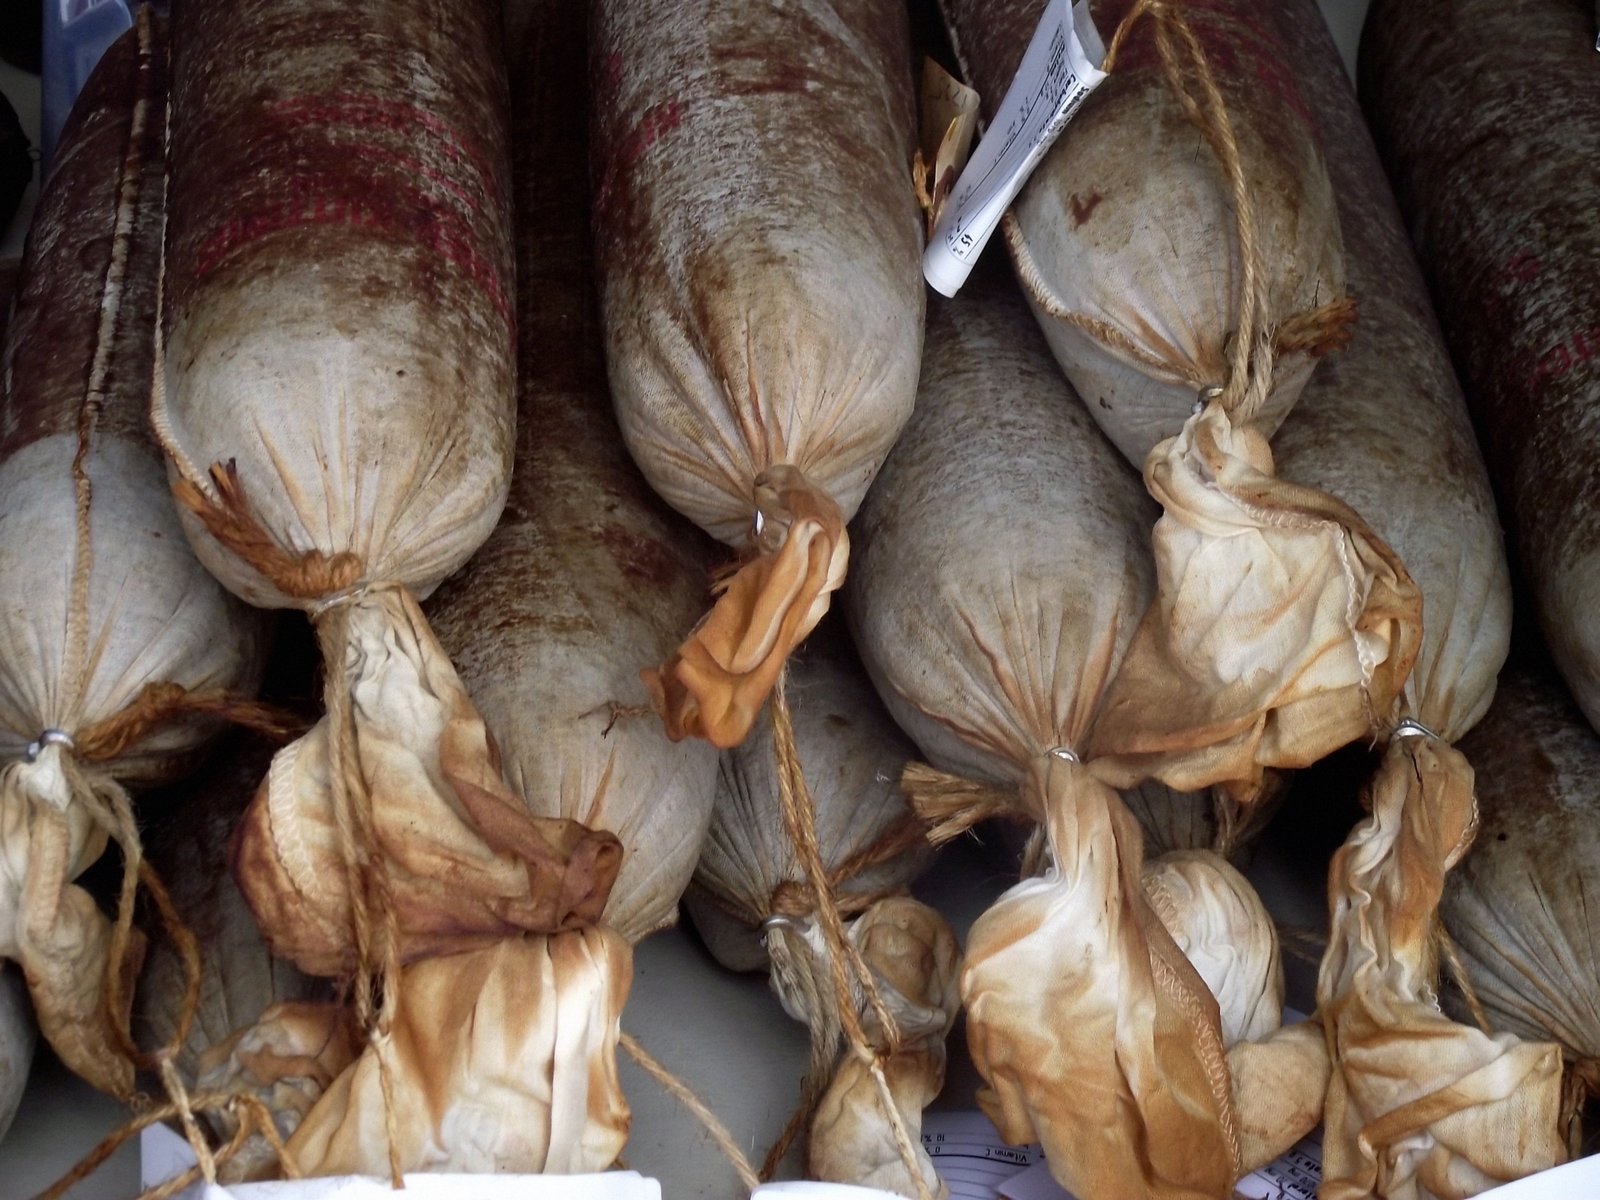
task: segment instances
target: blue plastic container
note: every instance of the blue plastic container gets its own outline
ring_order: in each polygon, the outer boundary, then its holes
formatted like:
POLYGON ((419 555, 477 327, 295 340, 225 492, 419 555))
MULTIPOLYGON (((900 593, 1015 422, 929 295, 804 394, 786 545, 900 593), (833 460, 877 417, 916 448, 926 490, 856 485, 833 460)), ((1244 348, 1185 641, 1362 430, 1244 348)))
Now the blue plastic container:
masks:
POLYGON ((77 96, 105 50, 133 24, 128 0, 40 0, 43 7, 40 109, 40 180, 47 178, 59 134, 77 96))

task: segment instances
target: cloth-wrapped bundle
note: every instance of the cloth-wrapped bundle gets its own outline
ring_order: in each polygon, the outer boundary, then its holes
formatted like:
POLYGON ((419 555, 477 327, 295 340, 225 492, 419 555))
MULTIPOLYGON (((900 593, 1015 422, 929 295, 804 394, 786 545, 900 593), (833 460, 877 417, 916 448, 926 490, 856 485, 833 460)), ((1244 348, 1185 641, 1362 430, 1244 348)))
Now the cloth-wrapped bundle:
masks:
POLYGON ((1488 477, 1414 258, 1336 49, 1313 4, 1296 0, 1280 19, 1293 68, 1323 127, 1326 160, 1338 192, 1349 278, 1364 315, 1349 347, 1322 366, 1275 440, 1279 463, 1297 478, 1338 495, 1362 511, 1404 560, 1423 597, 1424 630, 1416 665, 1382 733, 1392 743, 1369 792, 1378 810, 1354 832, 1332 878, 1334 923, 1317 1001, 1335 1057, 1324 1139, 1324 1190, 1331 1196, 1459 1196, 1453 1188, 1486 1186, 1470 1164, 1484 1164, 1491 1179, 1522 1156, 1524 1174, 1551 1148, 1547 1090, 1560 1079, 1526 1071, 1545 1052, 1506 1040, 1493 1044, 1476 1030, 1443 1020, 1430 1002, 1432 962, 1405 957, 1426 952, 1427 925, 1445 864, 1429 860, 1416 877, 1399 874, 1409 855, 1461 852, 1452 842, 1426 840, 1473 812, 1473 769, 1452 746, 1487 710, 1510 637, 1510 583, 1488 477), (1370 881, 1382 878, 1398 891, 1367 897, 1370 881))
POLYGON ((1600 177, 1592 168, 1600 149, 1600 90, 1594 86, 1593 7, 1556 0, 1524 0, 1513 7, 1490 0, 1373 2, 1359 58, 1362 99, 1433 292, 1478 428, 1527 592, 1558 669, 1593 725, 1600 730, 1600 621, 1595 620, 1595 598, 1600 592, 1600 490, 1594 486, 1600 446, 1594 399, 1600 379, 1595 313, 1599 307, 1600 177))
MULTIPOLYGON (((289 1138, 320 1095, 353 1058, 353 1031, 347 1007, 335 1002, 327 985, 270 954, 229 869, 228 850, 233 826, 255 792, 272 753, 268 742, 235 738, 221 743, 208 765, 189 780, 142 799, 147 858, 168 883, 173 906, 197 942, 201 980, 191 1022, 185 1032, 186 959, 172 939, 153 939, 141 979, 135 1010, 137 1029, 158 1044, 178 1044, 177 1065, 201 1093, 247 1092, 267 1106, 281 1138, 289 1138)), ((258 1131, 219 1167, 219 1179, 230 1183, 274 1174, 277 1153, 258 1131)), ((226 1142, 238 1128, 239 1112, 226 1108, 206 1114, 226 1142)))
MULTIPOLYGON (((1236 801, 1248 804, 1265 788, 1267 769, 1304 766, 1371 730, 1372 712, 1386 712, 1410 665, 1419 623, 1416 594, 1400 563, 1355 511, 1324 493, 1278 478, 1268 441, 1306 382, 1316 358, 1346 338, 1351 317, 1333 200, 1307 108, 1283 62, 1281 37, 1245 0, 1140 5, 1114 0, 1094 10, 1110 41, 1109 74, 1030 179, 1005 227, 1018 270, 1058 358, 1090 411, 1134 463, 1143 463, 1147 488, 1165 509, 1153 536, 1159 588, 1089 740, 1102 776, 1126 788, 1152 776, 1183 792, 1223 783, 1236 801)), ((1027 0, 992 5, 950 0, 947 11, 959 55, 992 110, 1023 53, 1039 6, 1027 0)))
MULTIPOLYGON (((584 7, 553 2, 529 7, 521 55, 513 65, 514 192, 518 211, 519 435, 509 503, 487 544, 429 601, 429 618, 489 727, 517 802, 536 817, 566 819, 616 836, 624 856, 599 927, 491 941, 406 968, 399 983, 404 1052, 397 1069, 401 1163, 406 1169, 572 1173, 606 1170, 623 1150, 630 1114, 615 1067, 620 1019, 631 979, 631 942, 672 923, 704 838, 715 788, 716 751, 699 740, 670 744, 656 722, 627 711, 646 700, 636 663, 668 654, 698 609, 709 562, 706 539, 653 495, 621 444, 607 394, 587 225, 584 7)), ((320 1172, 382 1170, 385 1159, 381 1080, 370 1049, 305 1122, 291 1147, 303 1168, 320 1172)))
POLYGON ((141 855, 125 787, 169 781, 191 767, 221 712, 257 686, 263 646, 262 622, 207 575, 185 543, 146 420, 156 326, 163 203, 162 116, 167 95, 163 28, 147 14, 106 55, 74 106, 31 229, 7 343, 0 428, 0 761, 0 953, 23 966, 41 1030, 66 1064, 97 1087, 124 1098, 132 1093, 136 1053, 125 1027, 142 941, 130 931, 132 878, 141 855), (114 926, 73 879, 100 856, 110 837, 121 845, 126 866, 120 918, 114 926))
MULTIPOLYGON (((1043 1141, 1055 1177, 1081 1197, 1223 1195, 1249 1164, 1240 1130, 1259 1124, 1237 1111, 1255 1097, 1233 1097, 1218 1003, 1144 897, 1140 830, 1118 797, 1077 754, 1151 591, 1147 537, 1149 501, 1063 380, 1019 297, 978 276, 956 304, 936 303, 931 315, 918 412, 887 463, 857 527, 858 562, 847 592, 848 611, 869 671, 888 706, 937 767, 1020 790, 976 798, 982 787, 950 780, 913 785, 924 813, 947 813, 957 828, 986 813, 1021 812, 1047 825, 1049 869, 1009 891, 974 926, 960 983, 973 1059, 990 1085, 978 1099, 1009 1141, 1043 1141)), ((1253 1155, 1269 1151, 1264 1137, 1248 1143, 1253 1155)), ((1278 1151, 1299 1135, 1285 1129, 1278 1151)))
MULTIPOLYGON (((387 1086, 432 1048, 418 1026, 446 1017, 416 984, 418 1011, 400 1015, 403 964, 525 934, 584 929, 600 915, 620 857, 616 839, 568 820, 535 818, 505 784, 494 742, 417 604, 491 534, 509 487, 515 414, 511 240, 504 65, 498 52, 498 10, 487 0, 402 0, 360 13, 332 0, 210 0, 176 8, 165 361, 153 412, 196 552, 234 592, 260 605, 305 609, 315 624, 323 658, 326 714, 310 733, 279 752, 239 828, 235 872, 271 948, 311 974, 355 978, 353 996, 387 1086)), ((399 1130, 388 1140, 391 1173, 404 1164, 399 1130)), ((312 1136, 313 1112, 296 1134, 296 1146, 312 1136)), ((330 1151, 304 1157, 338 1170, 330 1151)), ((396 1113, 368 1114, 382 1131, 396 1113)))
MULTIPOLYGON (((1003 228, 1030 302, 1056 356, 1101 428, 1136 466, 1190 418, 1197 394, 1226 382, 1231 338, 1239 324, 1241 259, 1225 170, 1168 82, 1160 56, 1160 14, 1151 12, 1131 27, 1110 71, 1030 177, 1003 228)), ((1309 110, 1284 62, 1280 37, 1248 0, 1189 0, 1181 12, 1205 52, 1226 109, 1255 208, 1262 258, 1270 266, 1265 297, 1278 354, 1269 394, 1251 424, 1269 437, 1296 401, 1316 362, 1350 318, 1342 306, 1322 311, 1344 297, 1344 271, 1332 188, 1322 163, 1309 110)), ((941 0, 962 68, 991 119, 1015 73, 1040 15, 1039 0, 941 0)), ((1098 31, 1108 40, 1134 8, 1134 0, 1096 0, 1091 9, 1098 31)))
MULTIPOLYGON (((13 964, 0 962, 0 1139, 4 1136, 26 1085, 37 1036, 28 1001, 26 983, 20 969, 13 964)), ((0 348, 4 345, 20 263, 15 259, 0 261, 0 348)))
MULTIPOLYGON (((886 1068, 890 1089, 906 1095, 900 1111, 915 1146, 922 1108, 943 1085, 943 1037, 953 1019, 959 953, 953 934, 939 915, 900 896, 932 859, 923 824, 909 808, 897 782, 913 751, 873 692, 840 628, 821 631, 793 661, 789 675, 795 750, 809 786, 818 856, 840 915, 852 919, 849 935, 887 1001, 905 1056, 886 1068)), ((784 1008, 811 1031, 813 1060, 800 1100, 802 1115, 815 1106, 824 1085, 833 1099, 818 1108, 809 1157, 812 1175, 917 1196, 916 1186, 897 1153, 871 1076, 849 1051, 832 1084, 840 1027, 829 948, 819 918, 819 900, 786 824, 771 717, 766 713, 743 744, 724 753, 713 820, 686 905, 702 938, 721 963, 735 970, 767 969, 784 1008)), ((886 1047, 889 1032, 873 1027, 876 1016, 870 1003, 859 1016, 872 1044, 886 1047)), ((938 1193, 938 1178, 924 1155, 920 1162, 929 1191, 938 1193)))
MULTIPOLYGON (((1600 741, 1549 668, 1520 663, 1503 675, 1491 712, 1460 744, 1476 768, 1481 825, 1475 847, 1448 878, 1439 911, 1445 928, 1458 947, 1471 1000, 1452 994, 1452 1009, 1463 1022, 1485 1017, 1490 1028, 1535 1041, 1558 1043, 1567 1064, 1570 1100, 1600 1095, 1600 918, 1586 900, 1600 852, 1600 741)), ((1579 1130, 1571 1124, 1568 1144, 1579 1130)))
POLYGON ((913 407, 922 333, 921 224, 912 181, 914 114, 906 12, 895 0, 866 0, 841 6, 810 0, 776 6, 732 0, 604 0, 598 6, 593 60, 597 247, 611 380, 623 435, 651 485, 677 509, 749 557, 678 651, 647 679, 670 736, 699 735, 724 748, 740 743, 759 713, 789 653, 819 621, 844 577, 849 543, 845 527, 913 407))
MULTIPOLYGON (((824 628, 791 664, 795 744, 812 796, 817 844, 842 915, 859 916, 877 899, 908 888, 932 858, 922 823, 908 807, 897 781, 914 751, 873 692, 841 628, 824 628)), ((764 714, 744 744, 723 754, 712 821, 685 904, 696 928, 716 959, 732 970, 765 970, 771 965, 768 920, 779 917, 803 939, 814 928, 816 898, 783 823, 770 717, 764 714)), ((793 1000, 774 979, 786 1004, 793 1000)))
POLYGON ((869 969, 895 1027, 892 1035, 882 1027, 871 1005, 863 1005, 860 1014, 874 1052, 884 1055, 885 1088, 880 1091, 864 1059, 847 1051, 815 1110, 808 1153, 809 1174, 814 1178, 918 1196, 919 1188, 896 1145, 896 1132, 883 1104, 886 1091, 913 1146, 923 1192, 934 1198, 949 1195, 918 1139, 923 1109, 938 1095, 944 1083, 947 1038, 959 1007, 958 980, 961 952, 954 932, 939 912, 907 896, 894 896, 877 901, 850 926, 849 936, 869 969))

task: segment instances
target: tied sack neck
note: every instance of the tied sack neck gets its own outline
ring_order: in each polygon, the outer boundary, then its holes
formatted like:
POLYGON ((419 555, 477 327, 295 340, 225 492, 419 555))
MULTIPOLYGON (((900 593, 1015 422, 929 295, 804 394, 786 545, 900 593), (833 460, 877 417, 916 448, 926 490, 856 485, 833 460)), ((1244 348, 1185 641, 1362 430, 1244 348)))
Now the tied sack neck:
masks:
POLYGON ((1318 1004, 1335 1064, 1326 1105, 1322 1192, 1324 1200, 1355 1200, 1377 1193, 1393 1200, 1458 1200, 1565 1161, 1561 1048, 1456 1024, 1438 1010, 1434 928, 1446 874, 1469 849, 1478 829, 1473 769, 1456 749, 1421 732, 1393 738, 1366 800, 1371 813, 1337 852, 1330 869, 1331 940, 1318 981, 1318 1004))
POLYGON ((765 470, 755 481, 754 556, 718 587, 717 603, 665 665, 640 673, 672 741, 696 735, 725 750, 741 743, 760 714, 790 654, 829 610, 832 594, 843 584, 850 543, 839 506, 794 466, 782 464, 765 470))
POLYGON ((1247 803, 1263 785, 1266 769, 1306 767, 1346 743, 1377 731, 1394 707, 1421 646, 1421 594, 1397 556, 1356 512, 1329 495, 1276 478, 1266 438, 1248 424, 1236 426, 1219 401, 1192 417, 1180 435, 1157 446, 1145 468, 1146 487, 1165 509, 1153 532, 1159 590, 1108 693, 1090 740, 1099 775, 1123 788, 1152 777, 1181 792, 1222 784, 1247 803))
POLYGON ((1141 833, 1113 790, 1096 779, 1088 765, 1046 755, 1035 762, 1023 787, 1036 792, 1046 819, 1053 865, 1044 877, 1018 883, 973 925, 960 984, 972 1058, 990 1086, 979 1092, 979 1104, 1009 1142, 1042 1142, 1056 1179, 1075 1194, 1115 1200, 1208 1200, 1227 1195, 1240 1173, 1241 1151, 1216 1001, 1143 898, 1141 833))
POLYGON ((277 754, 235 837, 234 871, 272 949, 312 975, 345 976, 354 965, 352 893, 346 870, 351 833, 339 805, 354 797, 367 825, 355 853, 380 864, 404 962, 467 948, 487 937, 553 932, 594 924, 600 918, 621 861, 621 847, 614 835, 564 819, 533 817, 502 780, 498 749, 409 591, 392 584, 361 589, 319 618, 330 692, 344 693, 312 731, 277 754))

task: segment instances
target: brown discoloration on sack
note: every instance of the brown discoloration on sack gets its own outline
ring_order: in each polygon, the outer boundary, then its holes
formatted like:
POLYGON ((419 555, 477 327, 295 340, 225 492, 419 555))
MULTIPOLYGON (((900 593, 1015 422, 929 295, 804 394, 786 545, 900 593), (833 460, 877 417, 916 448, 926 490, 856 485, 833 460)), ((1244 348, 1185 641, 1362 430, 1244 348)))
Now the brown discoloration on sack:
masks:
POLYGON ((778 6, 710 0, 689 4, 612 0, 597 7, 592 62, 596 240, 613 385, 624 435, 648 479, 671 503, 717 536, 738 545, 748 537, 757 474, 781 462, 798 466, 850 515, 910 409, 924 293, 918 266, 921 227, 911 182, 914 112, 904 7, 881 0, 838 6, 809 2, 778 6))
MULTIPOLYGON (((175 11, 171 212, 168 230, 168 441, 199 469, 234 458, 269 535, 298 552, 353 553, 369 575, 426 590, 464 561, 487 533, 504 497, 513 441, 513 293, 504 65, 498 53, 498 9, 488 0, 400 0, 370 12, 308 0, 190 0, 175 11)), ((229 556, 197 538, 201 556, 230 586, 260 605, 282 605, 293 599, 229 556)))
POLYGON ((142 72, 137 38, 131 33, 117 40, 85 85, 61 134, 58 153, 28 237, 28 266, 19 278, 5 366, 8 390, 0 410, 0 459, 45 436, 78 432, 80 414, 90 401, 89 385, 105 307, 116 304, 104 394, 92 426, 101 434, 146 442, 163 200, 162 110, 166 99, 165 38, 158 23, 153 56, 142 72), (131 171, 128 194, 137 196, 120 298, 107 291, 124 171, 131 171), (133 146, 135 106, 142 99, 145 105, 143 137, 133 146))
POLYGON ((1091 218, 1095 210, 1104 199, 1103 193, 1097 191, 1091 191, 1086 198, 1082 198, 1075 192, 1069 198, 1071 212, 1075 227, 1080 227, 1091 218))
POLYGON ((1600 253, 1600 180, 1592 168, 1600 149, 1600 93, 1595 90, 1592 14, 1575 5, 1539 0, 1509 8, 1482 0, 1419 0, 1415 3, 1375 3, 1362 43, 1361 92, 1437 300, 1529 590, 1558 664, 1592 721, 1600 720, 1600 626, 1592 618, 1594 580, 1600 575, 1600 490, 1593 485, 1600 454, 1600 330, 1600 278, 1592 268, 1600 253))
POLYGON ((1398 210, 1327 26, 1310 0, 1295 0, 1273 19, 1284 34, 1285 61, 1315 111, 1327 168, 1338 198, 1347 276, 1362 312, 1349 347, 1323 361, 1273 444, 1281 474, 1337 495, 1365 517, 1401 558, 1424 595, 1424 642, 1406 694, 1414 701, 1410 712, 1449 741, 1461 736, 1487 709, 1510 633, 1509 583, 1493 496, 1465 404, 1398 210))

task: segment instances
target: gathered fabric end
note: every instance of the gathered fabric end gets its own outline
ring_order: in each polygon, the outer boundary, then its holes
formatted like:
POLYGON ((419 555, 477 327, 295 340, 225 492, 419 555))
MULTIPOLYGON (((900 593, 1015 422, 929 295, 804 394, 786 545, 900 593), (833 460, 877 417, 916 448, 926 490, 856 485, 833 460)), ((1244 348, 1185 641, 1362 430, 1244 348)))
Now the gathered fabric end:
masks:
POLYGON ((1157 916, 1217 1000, 1239 1139, 1239 1171, 1243 1175, 1279 1157, 1314 1129, 1321 1119, 1330 1066, 1321 1022, 1313 1020, 1282 1026, 1284 980, 1276 928, 1251 884, 1220 856, 1209 850, 1183 850, 1147 862, 1143 871, 1145 892, 1157 916))
POLYGON ((280 751, 242 820, 232 848, 234 874, 273 951, 310 974, 345 978, 356 968, 355 906, 365 894, 345 869, 352 855, 379 868, 395 922, 399 962, 472 948, 487 938, 554 933, 598 922, 621 863, 622 849, 616 836, 570 820, 533 817, 504 782, 494 741, 408 590, 392 586, 367 588, 318 621, 327 663, 328 714, 302 738, 280 751))
POLYGON ((0 893, 0 934, 5 954, 21 965, 41 1032, 68 1068, 98 1089, 125 1101, 132 1095, 135 1068, 118 1030, 126 1030, 131 1014, 132 986, 142 962, 144 939, 133 930, 120 962, 112 963, 113 924, 73 880, 102 854, 112 835, 112 823, 93 814, 105 804, 62 746, 50 745, 31 763, 13 762, 0 771, 0 861, 4 886, 0 893), (117 973, 120 1003, 113 1006, 107 980, 117 973))
POLYGON ((1332 1068, 1322 1022, 1314 1018, 1279 1027, 1255 1040, 1237 1042, 1228 1049, 1227 1060, 1239 1130, 1241 1176, 1262 1168, 1284 1154, 1315 1129, 1323 1120, 1325 1099, 1332 1068))
POLYGON ((1051 863, 1044 876, 1018 883, 980 918, 969 937, 961 988, 973 1061, 988 1082, 978 1101, 1008 1142, 1041 1141, 1057 1181, 1079 1195, 1187 1200, 1226 1195, 1239 1174, 1240 1145, 1217 1002, 1144 899, 1141 832, 1115 792, 1082 764, 1046 756, 1037 761, 1027 782, 1047 816, 1051 863))
MULTIPOLYGON (((250 1096, 270 1113, 274 1134, 259 1128, 246 1129, 246 1139, 225 1166, 219 1166, 219 1179, 223 1184, 298 1177, 301 1173, 291 1154, 286 1154, 286 1142, 329 1086, 357 1058, 357 1034, 347 1005, 325 1001, 285 1001, 268 1007, 256 1020, 203 1052, 197 1065, 196 1084, 202 1094, 250 1096)), ((212 1123, 231 1144, 250 1115, 227 1107, 211 1117, 212 1123)))
MULTIPOLYGON (((771 698, 773 753, 784 828, 815 898, 816 922, 807 929, 816 944, 799 947, 789 960, 798 966, 803 948, 806 967, 800 970, 810 1003, 825 1006, 824 996, 831 990, 832 1018, 844 1039, 847 1053, 862 1062, 874 1083, 881 1112, 919 1200, 935 1200, 918 1165, 917 1151, 904 1119, 888 1088, 882 1060, 902 1042, 899 1023, 859 947, 847 932, 818 843, 814 799, 804 778, 785 686, 786 672, 780 669, 771 698)), ((793 1138, 807 1125, 819 1082, 824 1079, 838 1034, 830 1039, 825 1058, 819 1043, 820 1026, 812 1025, 812 1061, 799 1105, 783 1134, 769 1152, 763 1170, 769 1177, 793 1138)), ((787 1008, 791 1006, 776 972, 781 959, 774 957, 774 982, 787 1008)), ((776 922, 773 931, 781 939, 797 933, 776 922)), ((803 1008, 795 1014, 810 1025, 819 1019, 803 1008)))
POLYGON ((778 465, 760 474, 755 483, 757 554, 726 581, 713 608, 666 664, 640 673, 671 740, 697 736, 724 750, 741 743, 758 717, 788 657, 828 611, 832 595, 844 582, 850 542, 839 506, 792 465, 778 465))
POLYGON ((1353 1200, 1376 1193, 1398 1200, 1456 1200, 1561 1163, 1567 1156, 1564 1120, 1561 1048, 1457 1024, 1439 1012, 1436 916, 1447 873, 1470 847, 1478 827, 1472 768, 1457 750, 1429 736, 1393 738, 1367 796, 1370 814, 1337 853, 1329 872, 1332 937, 1318 982, 1318 1008, 1334 1060, 1325 1115, 1323 1193, 1330 1200, 1353 1200))
POLYGON ((1146 468, 1146 485, 1165 510, 1154 531, 1159 594, 1142 621, 1090 737, 1098 775, 1122 787, 1153 777, 1182 792, 1226 783, 1236 796, 1251 796, 1268 768, 1305 767, 1352 740, 1379 733, 1386 725, 1420 649, 1422 597, 1400 559, 1358 514, 1332 496, 1276 478, 1265 438, 1249 427, 1235 427, 1215 403, 1190 419, 1181 435, 1158 446, 1146 468))
POLYGON ((613 1167, 625 1143, 631 1118, 615 1066, 621 1014, 632 981, 631 950, 625 940, 602 925, 542 936, 504 938, 461 953, 432 957, 403 968, 395 984, 399 999, 387 1049, 372 1044, 329 1085, 295 1130, 287 1149, 300 1170, 309 1175, 386 1173, 394 1159, 402 1171, 494 1172, 567 1174, 599 1172, 613 1167), (394 1079, 386 1096, 380 1056, 386 1049, 394 1079))
POLYGON ((256 517, 234 461, 211 465, 205 483, 181 473, 172 486, 179 507, 193 514, 215 541, 269 580, 287 596, 301 601, 315 601, 351 588, 361 577, 363 566, 359 557, 348 550, 329 555, 317 550, 299 554, 288 551, 256 517))
POLYGON ((893 1044, 864 1011, 868 1036, 881 1057, 882 1089, 866 1061, 855 1055, 845 1055, 820 1099, 811 1126, 808 1154, 809 1173, 817 1179, 882 1189, 915 1199, 924 1193, 940 1200, 949 1193, 920 1144, 921 1113, 943 1086, 946 1058, 945 1041, 959 1007, 960 948, 953 930, 938 912, 906 896, 880 900, 853 923, 849 934, 875 978, 897 1023, 893 1044), (921 1181, 913 1178, 888 1116, 882 1091, 886 1091, 912 1146, 921 1181))

